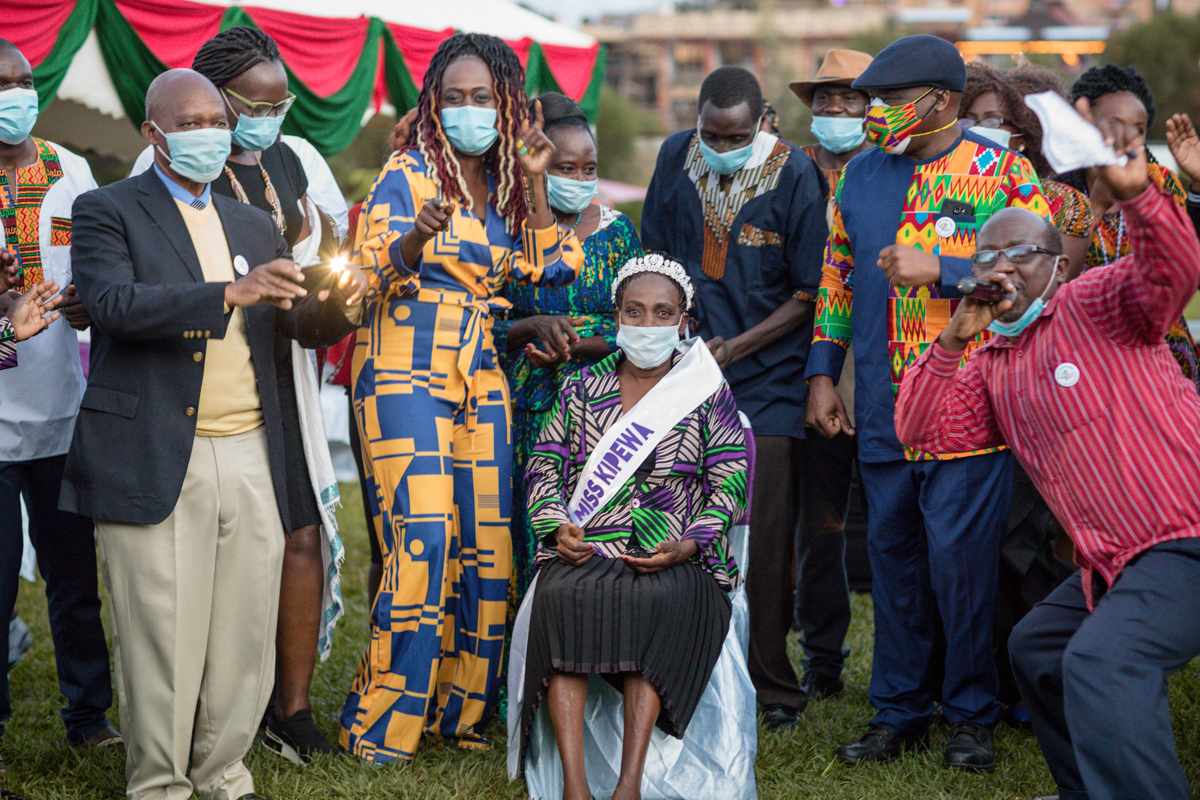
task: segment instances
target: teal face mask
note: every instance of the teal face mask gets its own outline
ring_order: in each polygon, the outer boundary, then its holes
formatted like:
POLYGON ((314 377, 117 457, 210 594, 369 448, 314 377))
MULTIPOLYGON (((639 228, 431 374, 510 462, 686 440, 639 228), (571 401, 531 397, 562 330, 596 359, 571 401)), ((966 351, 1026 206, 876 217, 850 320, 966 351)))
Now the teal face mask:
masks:
POLYGON ((862 118, 822 116, 814 116, 811 125, 811 131, 822 147, 832 153, 838 154, 847 152, 858 147, 865 141, 866 136, 862 118))
POLYGON ((210 183, 220 175, 230 154, 231 136, 229 129, 205 128, 167 133, 155 123, 150 122, 166 139, 169 152, 163 152, 159 147, 159 152, 169 159, 169 166, 177 175, 199 183, 210 183))
MULTIPOLYGON (((1011 322, 1004 322, 996 320, 989 324, 988 329, 996 334, 1012 338, 1018 337, 1033 321, 1039 317, 1046 307, 1044 296, 1053 283, 1051 279, 1040 296, 1034 300, 1018 319, 1011 322)), ((1056 269, 1059 259, 1056 255, 1052 269, 1056 269)))
POLYGON ((475 106, 447 107, 441 111, 441 119, 447 138, 454 149, 466 155, 477 156, 487 152, 498 139, 499 133, 495 126, 497 119, 497 110, 475 106))
POLYGON ((556 176, 547 176, 547 199, 551 208, 558 211, 570 213, 582 212, 591 202, 598 192, 598 180, 582 181, 556 176))
POLYGON ((0 92, 0 141, 10 145, 20 144, 28 137, 38 117, 38 97, 36 91, 17 87, 0 92))
POLYGON ((703 137, 699 137, 699 149, 705 161, 711 169, 721 175, 731 175, 744 167, 752 155, 754 143, 757 139, 757 134, 751 143, 741 148, 724 152, 718 152, 704 142, 703 137))
POLYGON ((245 150, 254 151, 263 151, 274 145, 279 135, 285 115, 258 117, 252 117, 239 113, 237 126, 232 132, 232 142, 245 150))

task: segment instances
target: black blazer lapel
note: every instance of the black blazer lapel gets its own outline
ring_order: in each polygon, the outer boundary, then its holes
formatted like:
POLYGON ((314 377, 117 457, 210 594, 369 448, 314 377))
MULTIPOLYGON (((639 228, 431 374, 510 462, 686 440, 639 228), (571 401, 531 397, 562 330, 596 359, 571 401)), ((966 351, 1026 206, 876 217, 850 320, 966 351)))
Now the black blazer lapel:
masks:
POLYGON ((175 204, 175 201, 152 167, 138 177, 139 203, 161 231, 184 263, 194 280, 201 282, 205 281, 204 275, 185 223, 175 204))

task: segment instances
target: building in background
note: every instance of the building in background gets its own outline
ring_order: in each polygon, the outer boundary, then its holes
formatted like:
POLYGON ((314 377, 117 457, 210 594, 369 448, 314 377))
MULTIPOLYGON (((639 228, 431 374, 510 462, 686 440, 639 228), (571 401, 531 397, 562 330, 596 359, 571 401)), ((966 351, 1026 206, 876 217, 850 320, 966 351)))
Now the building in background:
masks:
POLYGON ((814 74, 827 50, 844 46, 852 36, 887 24, 888 13, 884 5, 844 7, 798 2, 762 3, 756 8, 732 2, 718 2, 702 8, 665 7, 659 12, 606 17, 582 28, 607 46, 607 83, 639 108, 654 111, 664 133, 695 126, 696 100, 703 79, 715 68, 731 65, 743 66, 755 73, 768 89, 767 71, 786 71, 786 80, 802 80, 814 74))
POLYGON ((893 31, 930 33, 958 43, 965 56, 1020 60, 1028 53, 1061 57, 1063 71, 1076 72, 1101 57, 1107 37, 1168 7, 1185 14, 1200 12, 1200 0, 716 0, 688 5, 664 3, 657 12, 605 16, 585 25, 583 30, 607 46, 607 84, 639 108, 653 112, 662 131, 668 133, 695 125, 695 100, 704 77, 716 67, 741 64, 756 74, 773 102, 773 77, 782 75, 789 81, 811 78, 827 49, 852 45, 851 39, 870 40, 873 33, 890 27, 893 31))

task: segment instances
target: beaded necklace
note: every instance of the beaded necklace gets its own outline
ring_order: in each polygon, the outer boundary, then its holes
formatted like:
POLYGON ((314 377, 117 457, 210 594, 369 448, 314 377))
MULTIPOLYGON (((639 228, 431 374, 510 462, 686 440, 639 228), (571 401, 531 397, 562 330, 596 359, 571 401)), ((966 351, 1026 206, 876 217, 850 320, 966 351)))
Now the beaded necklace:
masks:
MULTIPOLYGON (((286 233, 287 225, 277 193, 267 172, 261 165, 261 154, 256 154, 255 162, 259 169, 265 186, 265 198, 270 206, 272 217, 281 233, 286 233)), ((251 204, 246 192, 227 163, 224 169, 237 199, 244 204, 251 204)))

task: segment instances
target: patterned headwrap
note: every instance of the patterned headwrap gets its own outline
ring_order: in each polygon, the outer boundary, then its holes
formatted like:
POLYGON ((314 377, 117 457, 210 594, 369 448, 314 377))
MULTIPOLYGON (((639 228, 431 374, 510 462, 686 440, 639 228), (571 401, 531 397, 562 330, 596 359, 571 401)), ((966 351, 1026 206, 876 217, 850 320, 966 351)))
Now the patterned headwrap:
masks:
POLYGON ((643 256, 630 259, 620 268, 612 288, 612 303, 616 304, 619 289, 622 284, 633 276, 648 272, 658 273, 674 281, 685 292, 686 308, 692 307, 694 296, 694 287, 681 263, 661 253, 649 253, 643 256))

